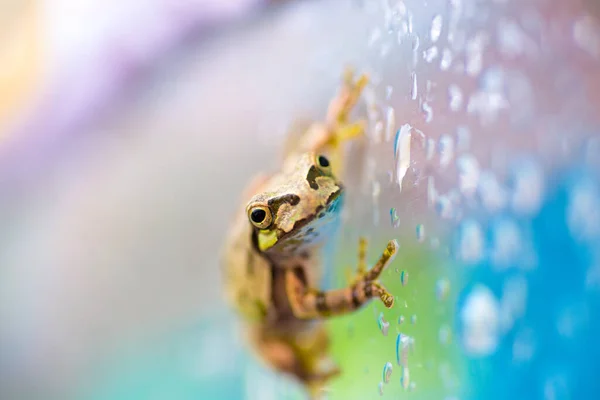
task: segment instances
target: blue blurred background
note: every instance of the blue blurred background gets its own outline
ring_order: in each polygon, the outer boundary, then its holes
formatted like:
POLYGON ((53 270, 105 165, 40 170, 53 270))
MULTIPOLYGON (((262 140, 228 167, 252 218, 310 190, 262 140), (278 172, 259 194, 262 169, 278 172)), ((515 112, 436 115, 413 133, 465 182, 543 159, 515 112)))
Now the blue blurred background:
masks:
POLYGON ((345 372, 327 391, 331 399, 409 398, 422 399, 598 399, 600 391, 596 378, 600 267, 600 8, 595 0, 489 0, 274 1, 260 0, 129 1, 112 4, 90 0, 3 1, 0 10, 0 192, 0 399, 303 399, 298 385, 267 370, 245 349, 243 327, 222 301, 218 252, 246 182, 256 173, 277 167, 286 130, 297 120, 322 118, 346 65, 369 73, 372 79, 356 115, 368 119, 368 143, 351 147, 345 224, 333 254, 332 285, 343 284, 345 265, 353 265, 357 236, 369 236, 372 255, 392 237, 398 238, 402 250, 382 280, 399 298, 392 311, 374 303, 359 313, 329 322, 334 356, 345 372), (399 350, 404 361, 396 362, 397 335, 414 345, 399 350), (390 383, 380 384, 385 363, 394 365, 390 383), (387 336, 379 329, 380 315, 390 324, 387 336))

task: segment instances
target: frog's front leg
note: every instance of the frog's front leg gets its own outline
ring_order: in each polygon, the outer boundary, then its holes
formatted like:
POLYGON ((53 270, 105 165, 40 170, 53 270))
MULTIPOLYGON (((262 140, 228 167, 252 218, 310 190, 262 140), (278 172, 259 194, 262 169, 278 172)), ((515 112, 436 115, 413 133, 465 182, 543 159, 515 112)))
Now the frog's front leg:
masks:
POLYGON ((295 270, 286 271, 286 290, 294 315, 301 319, 314 319, 345 314, 358 309, 374 297, 379 297, 387 308, 391 308, 394 303, 394 297, 376 280, 394 258, 398 248, 398 243, 393 239, 388 244, 380 258, 370 271, 360 272, 354 284, 342 289, 322 291, 307 287, 302 278, 295 270))

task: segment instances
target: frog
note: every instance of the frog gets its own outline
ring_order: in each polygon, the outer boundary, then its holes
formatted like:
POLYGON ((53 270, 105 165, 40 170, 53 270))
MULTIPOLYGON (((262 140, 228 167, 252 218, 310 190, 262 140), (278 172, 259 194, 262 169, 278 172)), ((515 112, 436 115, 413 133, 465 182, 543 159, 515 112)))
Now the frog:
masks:
POLYGON ((303 385, 311 399, 319 399, 330 380, 342 373, 340 368, 329 355, 330 342, 325 323, 330 318, 358 311, 372 299, 378 298, 386 308, 393 308, 395 298, 379 281, 379 277, 394 259, 399 246, 397 240, 390 240, 371 269, 367 268, 367 238, 360 236, 358 246, 356 274, 348 280, 346 287, 328 290, 319 289, 319 284, 323 271, 323 247, 334 234, 343 204, 345 188, 339 177, 343 175, 344 144, 365 137, 365 121, 351 121, 350 114, 368 81, 367 74, 362 74, 355 80, 352 70, 348 68, 338 93, 330 102, 324 122, 314 122, 289 133, 279 170, 270 174, 259 174, 248 186, 244 193, 224 246, 222 259, 225 297, 230 305, 241 317, 244 334, 250 348, 264 362, 276 371, 290 375, 303 385))

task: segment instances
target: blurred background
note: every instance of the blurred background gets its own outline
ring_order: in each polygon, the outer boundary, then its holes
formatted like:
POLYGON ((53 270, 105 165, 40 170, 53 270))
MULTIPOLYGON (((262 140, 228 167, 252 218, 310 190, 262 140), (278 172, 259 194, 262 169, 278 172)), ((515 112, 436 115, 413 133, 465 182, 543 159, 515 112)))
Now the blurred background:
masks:
POLYGON ((594 370, 599 367, 600 197, 600 8, 596 0, 404 0, 312 0, 278 1, 256 0, 131 0, 114 4, 89 0, 4 0, 0 5, 0 309, 0 399, 265 399, 304 398, 295 383, 266 370, 244 349, 239 321, 222 302, 219 251, 245 185, 256 173, 277 168, 285 135, 295 120, 321 119, 347 65, 369 73, 371 82, 355 115, 368 119, 368 141, 351 145, 345 224, 332 256, 331 285, 342 285, 345 266, 354 264, 358 235, 369 236, 371 261, 390 238, 398 238, 402 249, 382 281, 399 299, 391 311, 374 303, 357 314, 330 321, 334 356, 345 372, 327 391, 331 399, 411 398, 430 399, 597 399, 600 391, 594 370), (384 368, 390 362, 393 371, 387 383, 384 368))

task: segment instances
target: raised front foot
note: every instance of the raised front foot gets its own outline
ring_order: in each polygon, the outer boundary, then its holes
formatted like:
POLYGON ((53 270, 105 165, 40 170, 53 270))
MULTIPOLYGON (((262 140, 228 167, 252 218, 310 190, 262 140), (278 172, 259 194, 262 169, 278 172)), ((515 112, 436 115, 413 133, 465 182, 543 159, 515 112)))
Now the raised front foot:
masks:
POLYGON ((389 293, 378 281, 379 276, 383 271, 391 262, 395 256, 399 246, 396 240, 389 241, 385 249, 376 263, 371 270, 367 270, 366 255, 368 244, 366 238, 362 237, 359 239, 358 260, 358 264, 357 273, 349 282, 353 289, 352 295, 354 300, 356 297, 358 302, 364 302, 371 297, 378 296, 387 308, 391 308, 394 303, 394 296, 389 293))

